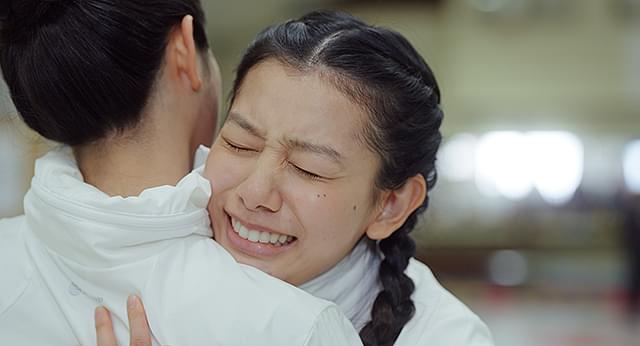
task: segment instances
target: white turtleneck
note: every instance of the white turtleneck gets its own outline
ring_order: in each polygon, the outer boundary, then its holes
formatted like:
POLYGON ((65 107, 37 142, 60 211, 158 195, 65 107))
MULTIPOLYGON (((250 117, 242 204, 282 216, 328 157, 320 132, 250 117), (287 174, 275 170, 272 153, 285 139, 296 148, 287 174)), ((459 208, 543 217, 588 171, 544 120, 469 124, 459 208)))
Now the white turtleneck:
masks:
POLYGON ((252 268, 236 263, 226 251, 212 240, 206 208, 210 195, 210 183, 197 172, 187 175, 175 186, 162 186, 146 190, 136 197, 110 197, 84 182, 70 149, 63 147, 49 153, 37 161, 32 186, 24 200, 25 216, 0 221, 0 262, 2 266, 0 286, 0 344, 21 345, 95 345, 93 313, 96 306, 104 305, 111 311, 116 335, 122 345, 128 342, 128 325, 125 305, 128 294, 139 294, 145 304, 155 344, 188 345, 296 345, 361 344, 354 329, 335 305, 318 299, 252 268))
POLYGON ((339 306, 358 331, 371 319, 371 308, 376 297, 381 288, 378 279, 378 270, 381 258, 375 249, 375 242, 363 238, 349 254, 335 266, 326 272, 299 287, 317 297, 334 302, 339 306))
MULTIPOLYGON (((408 267, 405 272, 414 282, 416 288, 412 296, 416 309, 413 317, 404 327, 395 344, 399 346, 430 345, 463 346, 493 346, 492 335, 485 324, 461 302, 439 284, 428 267, 415 259, 411 259, 408 267)), ((378 271, 382 256, 373 242, 365 237, 356 246, 349 255, 325 273, 300 286, 304 290, 318 297, 335 302, 359 331, 371 320, 371 309, 381 287, 378 278, 378 271)))

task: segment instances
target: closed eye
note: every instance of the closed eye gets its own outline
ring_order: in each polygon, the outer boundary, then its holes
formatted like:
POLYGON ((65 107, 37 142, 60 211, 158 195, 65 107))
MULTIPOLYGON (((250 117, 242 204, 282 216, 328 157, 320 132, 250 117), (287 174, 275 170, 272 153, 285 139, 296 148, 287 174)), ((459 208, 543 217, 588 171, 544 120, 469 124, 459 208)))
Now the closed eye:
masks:
POLYGON ((256 150, 251 148, 240 146, 242 145, 235 144, 227 139, 223 137, 223 141, 226 147, 231 150, 237 152, 256 152, 256 150))
POLYGON ((299 167, 292 163, 288 163, 297 173, 306 178, 313 180, 320 180, 327 179, 323 177, 316 174, 303 169, 299 167))

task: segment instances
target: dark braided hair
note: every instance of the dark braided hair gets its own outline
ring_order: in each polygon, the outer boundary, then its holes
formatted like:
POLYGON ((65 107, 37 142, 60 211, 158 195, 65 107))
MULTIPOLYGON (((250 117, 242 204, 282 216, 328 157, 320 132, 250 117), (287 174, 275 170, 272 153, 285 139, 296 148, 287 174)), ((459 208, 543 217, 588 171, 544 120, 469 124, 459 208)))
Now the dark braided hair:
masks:
MULTIPOLYGON (((365 126, 361 138, 369 148, 379 156, 381 164, 376 180, 376 193, 400 188, 411 178, 420 174, 425 178, 428 187, 432 188, 436 182, 435 157, 441 141, 440 126, 443 116, 440 106, 440 92, 433 74, 423 59, 403 36, 393 30, 371 26, 343 12, 319 11, 269 28, 260 33, 245 53, 239 65, 231 96, 232 103, 249 71, 264 60, 274 58, 287 65, 303 71, 319 69, 330 82, 368 112, 370 119, 365 126)), ((389 237, 378 242, 378 246, 384 257, 380 265, 379 276, 382 286, 371 311, 372 320, 359 332, 365 345, 392 345, 414 313, 415 307, 411 297, 415 284, 404 272, 415 253, 415 244, 409 233, 415 227, 419 214, 427 208, 426 197, 421 206, 410 215, 404 224, 389 237)))

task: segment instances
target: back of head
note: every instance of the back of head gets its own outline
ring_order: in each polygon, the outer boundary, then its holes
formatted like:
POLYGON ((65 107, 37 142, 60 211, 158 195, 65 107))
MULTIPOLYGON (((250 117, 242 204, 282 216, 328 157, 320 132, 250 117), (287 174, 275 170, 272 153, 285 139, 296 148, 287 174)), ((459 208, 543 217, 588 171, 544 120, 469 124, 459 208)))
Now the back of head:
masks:
POLYGON ((0 6, 0 67, 18 112, 27 125, 47 139, 74 146, 86 144, 135 126, 140 122, 143 110, 153 90, 154 84, 163 61, 168 34, 187 15, 194 16, 194 36, 197 47, 202 51, 208 48, 204 27, 204 15, 199 0, 3 0, 0 6))
MULTIPOLYGON (((377 154, 381 162, 375 188, 379 190, 392 190, 403 186, 410 177, 422 174, 430 190, 436 183, 435 156, 441 141, 440 127, 443 117, 440 105, 440 92, 432 71, 420 55, 402 35, 390 29, 369 25, 346 13, 322 11, 308 14, 298 19, 274 26, 262 32, 248 48, 238 67, 232 97, 238 93, 246 76, 253 67, 268 59, 276 59, 284 64, 304 72, 320 71, 325 79, 368 112, 370 120, 363 126, 361 138, 372 152, 377 154)), ((416 224, 418 214, 427 207, 426 198, 420 207, 410 215, 405 223, 388 238, 379 241, 378 245, 384 256, 379 271, 382 290, 377 297, 371 312, 372 320, 361 330, 360 335, 365 345, 392 345, 416 309, 410 297, 414 289, 413 281, 404 273, 410 258, 415 254, 415 244, 408 234, 416 224)))

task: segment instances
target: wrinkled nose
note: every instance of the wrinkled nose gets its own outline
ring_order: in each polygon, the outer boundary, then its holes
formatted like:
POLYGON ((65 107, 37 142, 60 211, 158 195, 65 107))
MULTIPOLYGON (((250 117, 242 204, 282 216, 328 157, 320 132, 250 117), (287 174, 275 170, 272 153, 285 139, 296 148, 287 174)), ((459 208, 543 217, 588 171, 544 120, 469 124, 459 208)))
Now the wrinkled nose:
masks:
POLYGON ((273 212, 280 210, 282 203, 282 199, 279 191, 276 185, 276 180, 278 172, 276 165, 265 160, 257 160, 255 168, 237 188, 238 194, 244 206, 251 211, 256 211, 263 210, 273 212))

